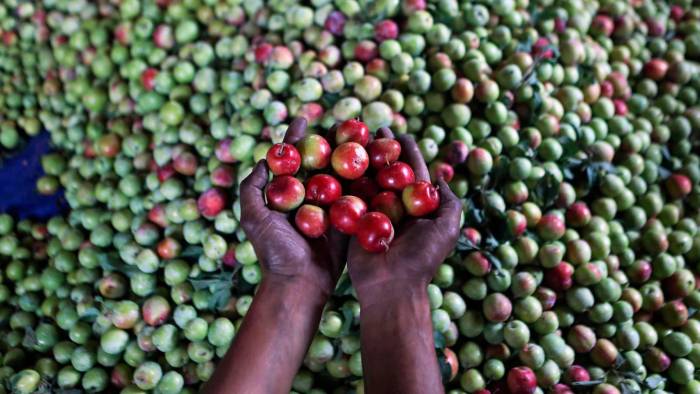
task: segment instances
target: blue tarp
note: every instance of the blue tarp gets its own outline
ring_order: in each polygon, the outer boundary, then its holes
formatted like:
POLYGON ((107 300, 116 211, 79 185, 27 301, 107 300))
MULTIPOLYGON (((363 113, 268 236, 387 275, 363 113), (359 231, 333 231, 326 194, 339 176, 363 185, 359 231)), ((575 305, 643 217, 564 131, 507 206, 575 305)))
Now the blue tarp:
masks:
POLYGON ((0 213, 10 213, 15 217, 21 219, 29 218, 39 220, 45 220, 62 212, 67 208, 62 191, 50 196, 44 196, 39 194, 36 189, 36 181, 44 174, 41 164, 41 156, 50 151, 50 138, 48 132, 44 132, 30 140, 22 149, 14 155, 0 162, 0 213))

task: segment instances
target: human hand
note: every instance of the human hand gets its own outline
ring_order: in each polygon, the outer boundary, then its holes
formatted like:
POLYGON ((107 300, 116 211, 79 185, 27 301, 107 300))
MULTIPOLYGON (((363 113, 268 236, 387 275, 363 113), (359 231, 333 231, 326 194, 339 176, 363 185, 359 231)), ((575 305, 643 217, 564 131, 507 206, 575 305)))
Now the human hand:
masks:
MULTIPOLYGON (((415 218, 402 225, 386 253, 371 253, 364 250, 354 237, 350 242, 348 254, 348 266, 351 279, 361 303, 365 300, 384 299, 393 288, 399 288, 411 291, 422 290, 427 286, 439 265, 452 252, 458 238, 462 205, 444 180, 437 180, 441 200, 439 209, 430 217, 415 218)), ((397 138, 402 148, 401 159, 406 162, 413 168, 417 181, 431 181, 426 164, 414 139, 407 135, 402 135, 397 138)), ((377 131, 377 138, 394 138, 393 134, 387 127, 377 131)))
MULTIPOLYGON (((261 160, 246 179, 241 184, 240 192, 241 204, 241 225, 252 245, 261 264, 264 279, 288 282, 298 282, 303 286, 317 286, 326 296, 332 292, 343 269, 347 254, 348 238, 334 229, 330 229, 326 235, 316 239, 307 239, 295 229, 289 218, 288 214, 268 209, 265 202, 264 189, 268 181, 268 168, 265 160, 261 160)), ((295 144, 304 136, 307 125, 305 118, 295 118, 285 133, 284 143, 295 144)))

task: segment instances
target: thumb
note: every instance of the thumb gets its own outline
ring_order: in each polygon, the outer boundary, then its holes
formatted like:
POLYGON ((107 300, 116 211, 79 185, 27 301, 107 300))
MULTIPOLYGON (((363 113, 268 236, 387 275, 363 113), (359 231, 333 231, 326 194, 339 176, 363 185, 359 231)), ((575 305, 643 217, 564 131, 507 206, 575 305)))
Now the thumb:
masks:
POLYGON ((291 122, 286 131, 285 134, 284 142, 293 145, 303 138, 305 134, 307 126, 307 122, 306 118, 302 117, 297 117, 291 122))
POLYGON ((347 261, 348 250, 350 237, 340 232, 334 228, 331 228, 328 233, 328 237, 327 241, 331 259, 331 263, 334 275, 339 276, 343 269, 347 261))
POLYGON ((444 179, 440 178, 438 181, 438 189, 440 196, 440 206, 436 214, 437 220, 439 224, 449 231, 459 232, 459 227, 462 209, 462 204, 459 198, 453 193, 444 179))
POLYGON ((256 165, 251 173, 242 181, 240 190, 242 221, 256 220, 268 212, 264 197, 264 189, 268 180, 268 172, 267 165, 265 160, 260 160, 256 165))
POLYGON ((394 139, 395 137, 392 131, 387 127, 382 127, 377 130, 376 134, 377 138, 385 138, 394 139))

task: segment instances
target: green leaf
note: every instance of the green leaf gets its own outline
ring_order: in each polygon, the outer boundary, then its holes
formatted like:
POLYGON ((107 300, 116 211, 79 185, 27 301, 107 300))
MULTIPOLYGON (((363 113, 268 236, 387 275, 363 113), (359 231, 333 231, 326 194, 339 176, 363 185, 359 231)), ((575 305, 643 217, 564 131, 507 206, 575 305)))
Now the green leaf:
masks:
MULTIPOLYGON (((543 106, 543 101, 542 94, 538 91, 540 90, 537 90, 533 92, 533 96, 530 102, 531 116, 530 120, 540 114, 543 106)), ((533 72, 533 77, 534 75, 536 79, 536 76, 533 72)))
POLYGON ((673 173, 666 168, 662 166, 658 166, 658 175, 661 180, 663 180, 669 177, 673 173))
POLYGON ((212 310, 219 310, 224 308, 228 303, 231 297, 231 293, 230 289, 222 289, 212 293, 211 297, 209 301, 209 308, 212 310))
POLYGON ((537 25, 541 17, 542 11, 543 10, 534 3, 536 2, 530 2, 527 8, 528 13, 530 14, 530 18, 531 22, 533 25, 537 25))
POLYGON ((460 251, 468 251, 479 250, 478 246, 473 243, 467 238, 463 235, 461 235, 458 240, 457 243, 456 249, 460 251))
MULTIPOLYGON (((374 24, 395 14, 399 4, 398 0, 383 1, 365 0, 360 0, 361 20, 374 24)), ((435 7, 433 6, 433 12, 435 7)))
POLYGON ((564 179, 568 181, 573 181, 575 177, 579 174, 584 164, 583 160, 571 157, 567 157, 559 163, 559 167, 561 168, 564 179))
POLYGON ((612 163, 601 161, 597 161, 595 162, 591 162, 588 166, 599 172, 603 171, 607 173, 613 173, 611 174, 617 173, 617 169, 616 168, 612 163))
MULTIPOLYGON (((39 386, 34 393, 37 394, 50 394, 59 392, 63 392, 65 394, 65 391, 57 390, 56 389, 51 381, 44 378, 42 378, 40 382, 39 386)), ((72 389, 74 394, 75 393, 79 392, 78 390, 72 389)))
POLYGON ((523 139, 517 143, 517 144, 510 148, 509 152, 511 157, 521 157, 534 158, 536 155, 536 151, 530 146, 528 141, 523 139))
POLYGON ((195 290, 207 290, 213 293, 220 291, 230 291, 234 284, 234 277, 240 268, 241 267, 237 267, 232 271, 222 271, 218 273, 211 273, 195 278, 190 278, 188 279, 195 290))
POLYGON ((590 190, 594 185, 598 184, 599 174, 594 168, 590 167, 585 167, 584 170, 584 175, 585 173, 583 180, 584 190, 590 190))
POLYGON ((34 394, 50 394, 55 393, 55 392, 51 386, 42 386, 41 382, 39 386, 33 393, 34 394))
POLYGON ((638 383, 642 385, 643 381, 640 375, 637 373, 629 371, 627 371, 620 374, 624 377, 628 379, 633 380, 638 383))
POLYGON ((346 272, 341 277, 338 283, 334 292, 334 296, 343 296, 350 295, 352 291, 352 284, 349 276, 346 272))
POLYGON ((469 223, 473 226, 477 226, 477 227, 484 223, 485 219, 484 209, 469 209, 471 210, 467 210, 467 223, 469 223))
POLYGON ((672 161, 672 156, 669 149, 668 145, 663 145, 660 150, 662 157, 663 161, 670 162, 672 161))
POLYGON ((538 181, 533 191, 533 199, 536 204, 543 208, 548 208, 555 202, 559 194, 560 183, 553 174, 552 175, 548 170, 545 175, 538 181))
MULTIPOLYGON (((538 80, 537 79, 537 75, 533 67, 533 69, 526 74, 523 79, 523 84, 526 85, 533 85, 537 84, 538 80)), ((537 93, 539 92, 534 92, 537 93)))
POLYGON ((219 282, 219 280, 215 278, 192 278, 188 280, 191 283, 195 290, 208 290, 219 282))
POLYGON ((137 267, 123 263, 117 255, 112 253, 109 254, 105 253, 101 253, 97 256, 99 264, 103 270, 121 273, 129 277, 136 273, 140 273, 140 271, 137 267))
POLYGON ((340 94, 336 93, 325 93, 321 98, 321 104, 326 108, 330 108, 332 107, 342 98, 340 94))
POLYGON ((570 138, 565 136, 558 139, 558 141, 562 147, 562 158, 566 159, 567 158, 573 157, 576 153, 580 151, 575 141, 570 138))
POLYGON ((492 253, 490 252, 483 252, 484 255, 489 261, 492 265, 496 271, 502 271, 502 264, 501 260, 492 253))
POLYGON ((483 241, 484 247, 484 249, 488 250, 492 250, 497 248, 500 244, 498 240, 494 235, 489 232, 486 237, 485 236, 483 241))
POLYGON ((572 381, 571 386, 575 388, 582 388, 593 387, 598 385, 604 383, 604 380, 600 379, 599 380, 581 381, 577 382, 573 382, 572 381))
POLYGON ((642 392, 639 388, 635 387, 632 386, 632 385, 625 381, 624 381, 620 383, 621 394, 641 394, 642 392))
POLYGON ((181 252, 179 257, 183 259, 195 258, 199 258, 203 253, 203 247, 194 245, 189 245, 191 246, 188 246, 181 252))
MULTIPOLYGON (((488 224, 489 230, 493 236, 500 242, 498 244, 513 240, 515 237, 508 223, 507 217, 504 211, 493 211, 489 217, 488 224)), ((558 196, 558 189, 557 194, 558 196)))
POLYGON ((343 324, 340 331, 341 332, 341 336, 345 336, 349 334, 354 320, 354 315, 352 309, 348 305, 344 305, 341 307, 341 311, 343 318, 343 324))
POLYGON ((615 369, 619 369, 621 367, 625 364, 626 360, 621 354, 617 354, 617 356, 615 360, 614 367, 615 369))
POLYGON ((564 179, 567 180, 572 180, 574 177, 574 175, 571 169, 572 168, 564 167, 560 167, 564 179))
POLYGON ((466 222, 473 227, 477 227, 482 225, 486 219, 486 215, 483 209, 477 207, 473 200, 474 199, 468 199, 464 211, 466 214, 466 222))
POLYGON ((512 100, 511 96, 503 96, 499 101, 505 105, 505 106, 510 108, 511 107, 513 103, 513 98, 512 100))
POLYGON ((589 191, 593 186, 597 184, 602 173, 616 173, 616 169, 614 165, 610 163, 600 161, 594 162, 586 161, 578 159, 570 158, 562 163, 563 170, 562 172, 565 179, 573 184, 577 188, 584 191, 589 191))
POLYGON ((49 391, 56 394, 81 394, 84 392, 83 391, 76 389, 60 389, 52 388, 53 391, 49 391))
POLYGON ((27 348, 32 348, 38 343, 37 340, 35 332, 31 326, 27 326, 29 327, 25 327, 25 334, 23 338, 22 345, 27 348))
POLYGON ((94 307, 90 307, 89 309, 88 307, 80 317, 82 319, 89 322, 94 322, 95 319, 100 315, 100 311, 96 308, 94 307))
POLYGON ((592 84, 597 83, 597 79, 593 67, 589 65, 581 64, 577 66, 579 73, 579 82, 582 86, 586 86, 592 84))
POLYGON ((516 52, 524 52, 529 53, 532 51, 532 47, 534 43, 532 37, 528 35, 526 40, 524 41, 519 42, 517 46, 516 47, 516 52))
POLYGON ((228 281, 226 282, 220 281, 210 287, 210 291, 215 292, 225 290, 230 290, 232 286, 232 281, 228 281))
MULTIPOLYGON (((552 7, 548 7, 546 8, 535 8, 536 12, 537 19, 532 19, 534 24, 537 25, 538 22, 547 20, 554 19, 557 15, 554 8, 552 7)), ((537 4, 535 3, 534 2, 533 7, 537 7, 534 4, 537 4)))
POLYGON ((664 35, 663 37, 665 42, 666 41, 668 42, 670 41, 675 37, 677 33, 675 30, 676 29, 668 29, 664 35))
POLYGON ((496 164, 491 172, 491 179, 490 184, 492 189, 498 189, 501 184, 503 180, 508 178, 508 174, 510 162, 510 160, 507 156, 503 155, 498 157, 496 164))
POLYGON ((444 353, 441 349, 438 349, 437 354, 438 363, 443 383, 448 383, 451 377, 452 369, 448 362, 446 357, 444 353))
POLYGON ((436 350, 437 349, 444 349, 446 346, 446 341, 445 336, 441 333, 437 331, 433 331, 434 341, 436 350))

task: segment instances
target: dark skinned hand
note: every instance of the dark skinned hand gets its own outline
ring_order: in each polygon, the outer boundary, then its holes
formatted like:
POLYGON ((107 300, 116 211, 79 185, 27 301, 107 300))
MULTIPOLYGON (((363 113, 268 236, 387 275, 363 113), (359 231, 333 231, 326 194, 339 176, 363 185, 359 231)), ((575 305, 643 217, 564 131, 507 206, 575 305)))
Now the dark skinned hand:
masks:
MULTIPOLYGON (((264 189, 268 181, 268 167, 262 160, 241 184, 240 192, 242 213, 241 225, 254 248, 263 271, 263 279, 258 288, 253 302, 241 325, 231 346, 203 391, 210 394, 239 393, 261 394, 288 393, 297 372, 320 321, 323 308, 335 286, 343 267, 347 250, 347 238, 332 229, 324 237, 314 240, 308 240, 295 230, 287 214, 268 209, 265 202, 264 189)), ((285 143, 294 144, 303 137, 306 127, 306 119, 296 119, 290 124, 285 137, 285 143)))
MULTIPOLYGON (((362 362, 367 393, 442 394, 444 390, 435 350, 430 308, 426 288, 440 263, 452 252, 458 238, 462 205, 443 180, 438 182, 441 201, 438 210, 429 216, 411 219, 401 224, 393 241, 385 253, 367 253, 354 238, 350 244, 348 259, 349 273, 362 308, 360 316, 362 353, 362 362)), ((402 159, 412 167, 417 180, 429 181, 429 174, 423 158, 413 138, 403 134, 398 139, 402 148, 402 159)), ((393 134, 387 129, 379 129, 377 137, 393 138, 393 134)))
MULTIPOLYGON (((295 229, 288 214, 268 209, 265 202, 264 189, 268 181, 268 168, 265 160, 261 160, 254 168, 252 172, 241 184, 241 225, 252 244, 262 267, 263 275, 267 277, 278 277, 284 280, 299 280, 311 285, 318 286, 328 296, 333 290, 345 264, 348 244, 348 238, 332 228, 326 235, 317 239, 307 239, 295 229)), ((307 123, 304 118, 297 118, 290 124, 283 142, 294 145, 305 135, 307 123)))
MULTIPOLYGON (((443 180, 439 180, 440 206, 434 214, 428 217, 416 218, 402 224, 386 253, 371 253, 364 250, 354 238, 351 240, 348 255, 349 274, 360 299, 370 288, 382 288, 392 282, 401 282, 405 286, 415 286, 423 288, 430 282, 437 268, 451 252, 454 248, 459 235, 460 217, 462 209, 461 203, 443 180)), ((426 164, 414 139, 407 135, 402 135, 397 138, 402 148, 401 160, 405 161, 413 168, 417 181, 431 181, 426 164)), ((377 131, 377 138, 394 138, 393 134, 387 127, 377 131)))

